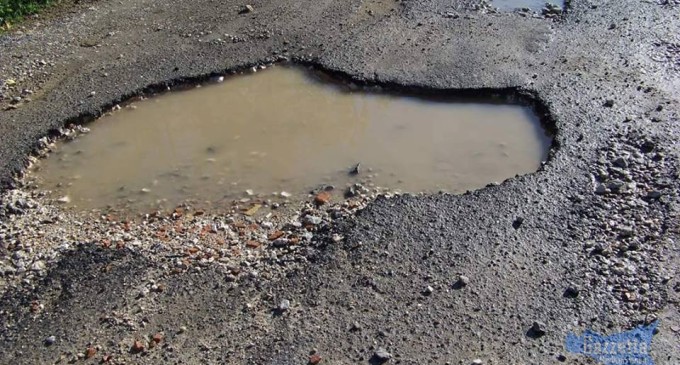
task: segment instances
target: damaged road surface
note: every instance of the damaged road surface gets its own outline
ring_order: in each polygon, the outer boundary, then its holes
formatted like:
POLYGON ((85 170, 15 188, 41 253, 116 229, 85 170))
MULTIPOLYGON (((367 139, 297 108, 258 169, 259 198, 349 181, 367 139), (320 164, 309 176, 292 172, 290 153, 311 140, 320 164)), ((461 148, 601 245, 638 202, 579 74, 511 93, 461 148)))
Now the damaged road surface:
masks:
MULTIPOLYGON (((125 2, 87 1, 58 16, 32 20, 24 27, 0 36, 0 178, 3 188, 0 210, 0 363, 14 364, 91 363, 120 364, 426 364, 595 364, 593 358, 564 344, 589 330, 605 336, 656 326, 644 356, 659 365, 680 364, 678 224, 678 97, 680 89, 680 5, 673 1, 570 1, 564 12, 553 6, 538 12, 496 12, 489 4, 470 1, 259 1, 248 4, 231 1, 134 0, 125 2), (337 192, 316 192, 291 215, 258 216, 253 204, 223 215, 182 207, 166 214, 150 214, 132 222, 113 215, 71 212, 22 179, 26 167, 55 140, 84 129, 67 125, 86 123, 133 98, 279 62, 313 66, 359 86, 374 86, 417 93, 468 96, 499 95, 531 102, 542 113, 555 141, 546 163, 537 171, 463 194, 390 194, 356 188, 348 198, 337 192)), ((610 358, 632 361, 629 353, 610 358)))

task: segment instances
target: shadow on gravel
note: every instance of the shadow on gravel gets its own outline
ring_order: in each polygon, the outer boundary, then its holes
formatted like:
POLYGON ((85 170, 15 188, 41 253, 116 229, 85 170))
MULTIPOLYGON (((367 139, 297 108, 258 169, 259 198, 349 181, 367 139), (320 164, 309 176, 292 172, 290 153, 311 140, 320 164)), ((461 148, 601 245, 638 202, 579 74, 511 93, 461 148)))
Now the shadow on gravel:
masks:
MULTIPOLYGON (((87 333, 90 328, 107 324, 98 317, 104 311, 115 308, 124 302, 124 293, 128 290, 127 286, 149 266, 149 262, 141 256, 133 254, 126 250, 113 250, 90 246, 81 246, 72 251, 66 252, 62 258, 33 289, 21 288, 8 290, 0 300, 0 332, 0 342, 4 344, 0 349, 0 357, 8 360, 21 357, 23 362, 45 363, 46 358, 27 360, 34 356, 38 356, 37 351, 30 354, 23 354, 16 350, 29 344, 33 346, 58 344, 74 336, 71 332, 76 327, 87 333), (16 351, 13 355, 7 352, 16 351)), ((48 354, 48 359, 56 354, 48 354)))

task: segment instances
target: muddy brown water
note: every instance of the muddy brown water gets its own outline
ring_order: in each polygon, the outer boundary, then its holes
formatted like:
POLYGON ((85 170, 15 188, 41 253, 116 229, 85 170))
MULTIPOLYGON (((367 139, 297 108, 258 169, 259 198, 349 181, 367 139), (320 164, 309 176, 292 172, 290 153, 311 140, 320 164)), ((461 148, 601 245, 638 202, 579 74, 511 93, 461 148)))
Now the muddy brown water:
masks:
POLYGON ((69 205, 80 210, 119 207, 139 211, 161 208, 170 209, 186 201, 216 205, 250 199, 307 199, 310 191, 326 185, 334 186, 337 197, 349 185, 359 182, 405 192, 461 192, 514 176, 535 171, 546 157, 550 140, 541 127, 538 119, 528 107, 487 103, 465 103, 360 91, 334 83, 322 82, 319 75, 302 69, 277 66, 254 74, 229 77, 224 82, 166 94, 133 103, 90 124, 91 132, 70 142, 60 142, 55 152, 38 164, 35 173, 39 186, 50 191, 54 198, 68 197, 69 205), (359 175, 347 173, 359 162, 359 175))

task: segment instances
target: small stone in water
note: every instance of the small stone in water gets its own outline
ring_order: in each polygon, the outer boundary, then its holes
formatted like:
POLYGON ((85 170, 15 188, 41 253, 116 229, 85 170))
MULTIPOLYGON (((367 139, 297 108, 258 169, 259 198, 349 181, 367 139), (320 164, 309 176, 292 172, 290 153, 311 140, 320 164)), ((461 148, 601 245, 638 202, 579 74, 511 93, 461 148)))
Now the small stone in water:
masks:
POLYGON ((291 193, 284 191, 283 190, 280 194, 282 197, 287 198, 291 197, 292 195, 291 193))
POLYGON ((358 163, 349 171, 350 175, 358 175, 360 172, 361 165, 362 164, 358 163))
POLYGON ((326 204, 331 200, 331 196, 330 192, 326 191, 322 191, 315 196, 314 201, 316 205, 322 205, 326 204))
POLYGON ((261 207, 261 205, 260 204, 256 204, 253 206, 244 213, 245 215, 250 216, 254 215, 261 207))
POLYGON ((71 198, 69 196, 65 196, 58 199, 57 198, 57 202, 66 204, 71 202, 71 198))

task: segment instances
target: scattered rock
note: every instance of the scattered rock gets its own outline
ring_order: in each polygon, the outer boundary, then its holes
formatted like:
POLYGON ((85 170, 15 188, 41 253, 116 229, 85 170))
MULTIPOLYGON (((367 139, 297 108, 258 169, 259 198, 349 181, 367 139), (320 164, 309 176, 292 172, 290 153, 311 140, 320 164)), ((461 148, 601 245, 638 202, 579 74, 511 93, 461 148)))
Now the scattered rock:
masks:
POLYGON ((422 292, 423 295, 427 296, 431 295, 434 291, 434 288, 431 286, 427 286, 422 292))
POLYGON ((131 352, 134 353, 139 353, 145 350, 145 346, 143 342, 138 340, 135 340, 131 348, 131 352))
POLYGON ((260 242, 251 240, 246 242, 246 247, 251 248, 257 248, 261 246, 262 244, 260 242))
POLYGON ((546 17, 550 18, 562 15, 563 11, 561 7, 559 5, 547 3, 546 4, 542 11, 542 14, 546 17))
POLYGON ((660 191, 653 190, 655 191, 649 191, 646 196, 649 199, 657 199, 661 198, 662 194, 660 191))
POLYGON ((603 104, 604 107, 611 108, 614 106, 614 100, 610 99, 607 99, 603 104))
POLYGON ((255 215, 262 206, 261 204, 255 204, 250 208, 243 213, 248 216, 252 216, 255 215))
POLYGON ((44 344, 47 346, 49 346, 53 345, 56 341, 56 337, 54 336, 49 336, 44 340, 44 344))
POLYGON ((627 190, 626 187, 626 183, 622 181, 617 179, 612 181, 607 184, 607 187, 611 192, 616 193, 622 192, 627 190))
POLYGON ((634 292, 627 291, 623 293, 623 299, 627 302, 636 302, 638 299, 638 297, 636 293, 634 292))
POLYGON ((97 349, 93 347, 88 347, 86 350, 85 354, 85 358, 88 359, 89 359, 95 356, 97 352, 97 349))
POLYGON ((570 286, 566 288, 564 293, 563 296, 567 298, 574 298, 578 297, 580 293, 580 289, 578 287, 574 286, 570 286))
POLYGON ((380 347, 374 352, 373 359, 376 363, 377 362, 381 364, 384 363, 388 361, 392 358, 392 354, 391 354, 384 349, 384 348, 380 347))
POLYGON ((285 238, 278 238, 272 242, 272 245, 277 248, 281 248, 286 247, 290 244, 291 241, 285 238))
POLYGON ((164 338, 163 334, 161 333, 157 333, 152 336, 153 343, 154 341, 157 344, 161 342, 164 338))
POLYGON ((246 5, 242 7, 239 12, 241 14, 245 14, 254 12, 254 7, 251 5, 246 5))
POLYGON ((362 326, 358 322, 354 321, 356 322, 353 322, 351 328, 350 326, 350 331, 353 332, 357 332, 362 330, 362 326))
POLYGON ((629 226, 622 226, 618 228, 619 232, 619 237, 624 238, 633 236, 635 232, 633 228, 629 226))
POLYGON ((514 229, 518 229, 523 224, 524 220, 525 219, 521 217, 518 217, 513 221, 512 225, 514 229))
POLYGON ((528 337, 535 338, 539 338, 545 335, 546 333, 546 325, 543 323, 539 321, 535 321, 527 333, 528 337))
POLYGON ((360 163, 357 163, 355 166, 350 169, 349 174, 352 175, 358 175, 360 173, 361 165, 360 163))
POLYGON ((281 301, 278 306, 277 309, 279 312, 284 312, 290 309, 290 301, 286 299, 285 299, 281 301))
POLYGON ((268 240, 272 241, 276 240, 280 238, 286 234, 282 231, 278 230, 272 233, 268 236, 268 240))
POLYGON ((312 215, 308 215, 304 217, 303 223, 308 224, 314 225, 318 225, 322 223, 323 219, 320 217, 312 215))
POLYGON ((41 260, 37 260, 39 261, 35 261, 31 266, 31 270, 34 271, 38 272, 43 271, 45 270, 46 266, 45 262, 41 260))
POLYGON ((656 147, 656 145, 654 142, 650 141, 644 141, 640 146, 640 151, 644 153, 648 153, 653 152, 656 147))
POLYGON ((469 284, 470 280, 467 276, 463 275, 459 275, 458 279, 457 280, 453 285, 453 288, 456 289, 461 289, 465 287, 469 284))
POLYGON ((616 158, 612 163, 614 166, 622 168, 627 168, 628 166, 628 160, 622 157, 618 157, 620 158, 616 158))
POLYGON ((310 356, 309 360, 309 364, 311 365, 315 365, 319 364, 322 360, 322 358, 321 356, 317 354, 314 354, 310 356))
POLYGON ((331 198, 331 193, 327 191, 321 191, 316 195, 314 199, 314 203, 318 206, 326 204, 330 202, 331 198))

